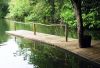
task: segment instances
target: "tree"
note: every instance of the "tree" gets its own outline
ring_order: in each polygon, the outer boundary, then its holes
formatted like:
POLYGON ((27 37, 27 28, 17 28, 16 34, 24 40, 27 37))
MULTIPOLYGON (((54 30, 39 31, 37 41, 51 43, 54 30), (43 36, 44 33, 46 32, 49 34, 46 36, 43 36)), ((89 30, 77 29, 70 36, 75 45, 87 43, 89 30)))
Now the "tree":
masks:
POLYGON ((83 39, 84 41, 83 36, 83 23, 81 10, 81 0, 71 0, 73 5, 76 16, 77 22, 78 35, 79 41, 79 46, 81 47, 83 44, 83 39))
POLYGON ((9 11, 10 13, 8 15, 8 19, 9 17, 16 20, 22 20, 23 21, 26 16, 28 16, 30 9, 30 1, 28 0, 18 0, 14 1, 16 0, 11 0, 9 4, 9 11))

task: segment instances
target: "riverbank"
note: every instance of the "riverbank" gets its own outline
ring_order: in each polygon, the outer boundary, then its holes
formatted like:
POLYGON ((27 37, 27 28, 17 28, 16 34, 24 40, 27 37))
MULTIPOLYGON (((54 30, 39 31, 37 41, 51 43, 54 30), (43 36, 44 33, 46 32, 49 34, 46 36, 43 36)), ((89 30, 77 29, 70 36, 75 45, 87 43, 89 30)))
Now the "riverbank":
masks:
POLYGON ((51 35, 49 34, 39 33, 37 32, 35 36, 34 33, 35 32, 24 30, 18 30, 16 31, 8 31, 6 32, 7 34, 15 36, 20 37, 31 40, 36 41, 42 42, 56 46, 68 51, 74 53, 74 54, 84 58, 89 61, 93 62, 93 63, 98 65, 99 67, 100 65, 100 40, 97 41, 93 40, 92 41, 91 45, 93 46, 90 48, 79 48, 78 46, 78 42, 77 41, 79 40, 76 39, 68 38, 68 42, 66 42, 65 38, 60 36, 51 35))

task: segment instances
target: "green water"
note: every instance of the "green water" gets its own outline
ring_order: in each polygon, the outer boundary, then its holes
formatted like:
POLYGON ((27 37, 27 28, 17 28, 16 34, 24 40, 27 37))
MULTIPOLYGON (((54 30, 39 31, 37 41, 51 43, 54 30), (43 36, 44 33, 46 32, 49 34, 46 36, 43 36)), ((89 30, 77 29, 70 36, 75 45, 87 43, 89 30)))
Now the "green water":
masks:
MULTIPOLYGON (((19 38, 14 39, 16 38, 15 37, 9 36, 5 33, 5 31, 12 30, 19 30, 21 29, 30 30, 34 31, 33 30, 32 24, 22 24, 16 23, 16 27, 14 23, 15 21, 4 20, 0 20, 0 46, 1 44, 0 49, 0 67, 5 68, 96 68, 100 68, 100 66, 98 67, 97 66, 97 65, 93 63, 83 59, 83 58, 77 56, 71 53, 56 47, 54 47, 54 46, 39 42, 35 41, 31 41, 19 38)), ((64 32, 62 31, 64 31, 63 27, 59 27, 53 28, 55 27, 49 27, 49 30, 45 25, 44 27, 39 25, 37 25, 37 31, 46 33, 50 33, 52 34, 64 36, 64 32), (58 31, 61 30, 60 32, 58 31)), ((69 33, 69 37, 76 37, 76 34, 78 34, 74 31, 70 31, 69 33)), ((92 34, 90 35, 95 35, 96 34, 92 34)), ((85 34, 89 34, 91 33, 87 33, 85 34)), ((92 36, 94 37, 96 36, 92 36)), ((99 37, 98 38, 99 40, 99 37)))

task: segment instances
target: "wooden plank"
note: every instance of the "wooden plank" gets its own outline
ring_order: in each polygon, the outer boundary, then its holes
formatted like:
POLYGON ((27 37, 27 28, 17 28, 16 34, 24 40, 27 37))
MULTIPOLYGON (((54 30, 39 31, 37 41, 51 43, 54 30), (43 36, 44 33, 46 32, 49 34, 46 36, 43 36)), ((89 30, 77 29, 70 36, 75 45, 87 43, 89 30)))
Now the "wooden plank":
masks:
POLYGON ((64 37, 58 36, 47 34, 37 32, 36 36, 35 34, 34 36, 34 32, 25 30, 18 30, 16 31, 6 31, 7 34, 15 36, 20 37, 27 39, 34 40, 34 41, 38 41, 53 45, 61 48, 71 52, 84 58, 97 63, 100 64, 100 40, 98 41, 92 40, 92 47, 90 48, 79 48, 78 45, 78 40, 76 39, 68 38, 68 42, 66 42, 66 39, 64 37))

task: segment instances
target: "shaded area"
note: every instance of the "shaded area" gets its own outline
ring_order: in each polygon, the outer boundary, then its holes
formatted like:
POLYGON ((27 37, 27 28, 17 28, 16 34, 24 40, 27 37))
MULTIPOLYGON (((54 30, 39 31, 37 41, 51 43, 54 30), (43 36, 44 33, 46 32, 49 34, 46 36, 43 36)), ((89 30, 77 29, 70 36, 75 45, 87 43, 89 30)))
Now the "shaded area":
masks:
POLYGON ((8 11, 8 1, 10 0, 0 0, 0 18, 3 18, 7 15, 8 11))

